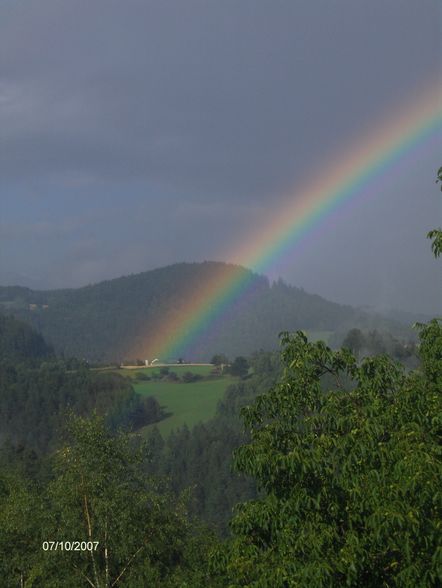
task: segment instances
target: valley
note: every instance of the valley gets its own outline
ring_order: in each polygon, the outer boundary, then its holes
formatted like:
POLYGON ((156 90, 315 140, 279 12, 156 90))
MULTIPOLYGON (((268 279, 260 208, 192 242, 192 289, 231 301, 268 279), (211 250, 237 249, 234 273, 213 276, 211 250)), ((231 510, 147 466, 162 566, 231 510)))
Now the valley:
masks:
POLYGON ((129 378, 136 393, 144 397, 154 397, 164 410, 165 416, 161 421, 144 427, 136 432, 144 435, 148 434, 152 427, 157 427, 162 436, 166 438, 173 430, 177 430, 184 426, 190 429, 199 423, 207 422, 215 416, 218 403, 222 400, 227 387, 237 382, 238 378, 228 375, 212 375, 214 365, 208 364, 203 365, 188 364, 168 366, 141 368, 134 367, 130 370, 126 368, 113 371, 129 378), (166 369, 168 373, 162 376, 161 369, 166 369), (188 381, 183 381, 184 374, 188 374, 188 381), (177 379, 174 378, 171 374, 175 375, 177 379))

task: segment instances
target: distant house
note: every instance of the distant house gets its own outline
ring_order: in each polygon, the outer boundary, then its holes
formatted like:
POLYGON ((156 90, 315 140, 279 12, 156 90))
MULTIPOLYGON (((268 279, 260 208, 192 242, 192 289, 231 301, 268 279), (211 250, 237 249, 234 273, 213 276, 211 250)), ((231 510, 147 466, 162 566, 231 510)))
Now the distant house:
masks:
POLYGON ((36 304, 29 304, 29 310, 34 311, 38 309, 38 305, 36 304))

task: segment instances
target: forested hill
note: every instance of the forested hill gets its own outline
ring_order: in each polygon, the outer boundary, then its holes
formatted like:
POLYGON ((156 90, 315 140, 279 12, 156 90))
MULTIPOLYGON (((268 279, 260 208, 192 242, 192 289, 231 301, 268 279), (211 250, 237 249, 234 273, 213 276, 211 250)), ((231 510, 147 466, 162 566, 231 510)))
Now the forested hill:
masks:
POLYGON ((10 316, 4 316, 0 315, 0 359, 15 363, 19 363, 23 361, 28 361, 43 359, 51 356, 53 353, 52 349, 48 346, 41 335, 33 330, 30 326, 10 316))
POLYGON ((230 307, 221 320, 187 353, 188 359, 197 360, 209 359, 214 353, 223 352, 231 356, 250 353, 254 350, 277 348, 279 331, 303 329, 315 334, 338 338, 353 327, 385 329, 397 335, 409 336, 398 323, 373 316, 348 306, 336 304, 279 281, 271 284, 267 279, 241 267, 217 262, 181 263, 76 289, 38 291, 20 287, 0 287, 0 309, 5 313, 14 315, 34 326, 55 349, 59 353, 95 361, 117 361, 131 357, 149 357, 149 335, 159 331, 172 315, 178 317, 184 313, 183 301, 197 295, 205 285, 218 276, 223 275, 249 283, 246 294, 230 307))
POLYGON ((156 399, 137 395, 129 380, 116 373, 92 370, 83 362, 76 360, 63 361, 55 356, 40 334, 36 333, 31 327, 12 317, 0 317, 0 463, 7 453, 10 457, 24 449, 42 455, 53 450, 60 443, 67 415, 88 416, 95 412, 104 417, 107 425, 113 430, 120 428, 133 430, 158 421, 165 417, 156 399))

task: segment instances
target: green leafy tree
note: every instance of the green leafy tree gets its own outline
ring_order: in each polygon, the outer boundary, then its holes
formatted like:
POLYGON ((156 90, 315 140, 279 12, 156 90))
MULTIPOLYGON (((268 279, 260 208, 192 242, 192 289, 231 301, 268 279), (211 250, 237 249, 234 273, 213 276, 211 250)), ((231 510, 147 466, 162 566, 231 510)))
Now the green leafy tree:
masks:
POLYGON ((350 349, 358 358, 360 351, 364 348, 365 339, 363 334, 360 329, 352 328, 347 334, 342 344, 342 346, 350 349))
POLYGON ((42 542, 45 538, 43 531, 44 512, 42 500, 34 484, 24 478, 16 472, 10 471, 3 471, 0 476, 0 568, 2 576, 1 585, 7 588, 33 586, 36 579, 41 578, 42 567, 41 562, 42 542))
MULTIPOLYGON (((442 228, 437 228, 439 229, 434 229, 428 232, 427 237, 432 240, 431 248, 433 253, 436 258, 442 254, 442 228)), ((437 178, 436 183, 442 182, 442 167, 440 167, 437 174, 437 178)), ((442 190, 442 184, 441 186, 441 192, 442 190)))
POLYGON ((227 358, 226 355, 222 354, 215 354, 212 358, 210 363, 216 367, 220 367, 229 363, 227 358))
POLYGON ((179 377, 177 373, 174 371, 170 371, 167 376, 167 379, 172 382, 179 381, 179 377))
POLYGON ((89 420, 78 418, 71 422, 72 442, 57 453, 54 480, 50 483, 47 494, 47 510, 51 513, 46 526, 47 537, 53 540, 71 540, 99 542, 96 550, 80 552, 70 551, 47 551, 42 555, 44 570, 45 586, 92 586, 96 588, 108 588, 112 586, 185 586, 194 575, 187 554, 193 542, 183 500, 175 500, 173 505, 165 488, 160 488, 143 471, 144 451, 133 446, 130 437, 123 434, 111 435, 100 418, 96 417, 89 420))
POLYGON ((182 376, 182 381, 185 383, 192 383, 202 379, 202 375, 194 373, 190 371, 186 371, 182 376))
POLYGON ((442 358, 442 327, 436 320, 421 328, 422 369, 406 376, 400 367, 386 356, 365 359, 359 367, 349 350, 331 351, 323 342, 309 343, 302 332, 282 337, 284 373, 279 383, 243 412, 246 427, 252 441, 236 452, 235 462, 237 469, 255 478, 263 497, 240 505, 232 522, 234 537, 224 568, 234 586, 372 586, 436 586, 442 579, 440 464, 442 358), (335 379, 335 387, 324 392, 321 380, 327 374, 335 379), (352 384, 348 390, 340 384, 350 377, 352 384))
POLYGON ((229 368, 230 373, 235 376, 244 377, 248 374, 249 366, 247 359, 241 356, 237 356, 229 368))

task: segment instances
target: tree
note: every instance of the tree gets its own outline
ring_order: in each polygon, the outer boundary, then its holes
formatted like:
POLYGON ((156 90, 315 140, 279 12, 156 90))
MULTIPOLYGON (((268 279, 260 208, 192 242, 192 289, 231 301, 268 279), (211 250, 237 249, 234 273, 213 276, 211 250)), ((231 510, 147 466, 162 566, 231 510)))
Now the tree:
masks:
POLYGON ((177 381, 179 380, 179 376, 178 375, 175 371, 170 371, 167 376, 167 379, 170 381, 177 381))
MULTIPOLYGON (((437 228, 439 229, 434 229, 428 232, 427 237, 432 240, 431 248, 433 253, 436 258, 442 255, 442 228, 437 228)), ((436 183, 442 182, 442 167, 440 167, 437 173, 436 183)), ((442 190, 442 184, 441 186, 441 192, 442 190)))
POLYGON ((215 354, 212 358, 210 362, 213 366, 220 367, 228 364, 228 358, 223 354, 215 354))
POLYGON ((6 588, 20 586, 32 586, 35 579, 40 577, 42 542, 45 538, 43 530, 43 506, 41 498, 34 485, 29 480, 25 480, 16 472, 3 470, 0 476, 0 569, 2 573, 2 585, 6 588))
POLYGON ((92 586, 98 588, 108 588, 112 586, 184 586, 193 573, 185 552, 194 544, 186 514, 186 506, 182 499, 172 501, 166 489, 158 487, 154 480, 145 474, 143 464, 146 456, 142 446, 137 449, 130 437, 124 434, 112 435, 106 428, 102 419, 95 417, 91 419, 74 419, 71 424, 72 442, 57 453, 55 467, 55 477, 47 490, 47 511, 51 513, 45 529, 47 539, 92 542, 98 542, 91 551, 48 551, 43 554, 45 586, 92 586))
POLYGON ((249 366, 247 359, 241 356, 237 356, 229 368, 230 373, 235 376, 244 377, 248 374, 249 366))
POLYGON ((442 366, 442 327, 437 321, 421 327, 422 369, 406 376, 400 367, 386 356, 366 358, 359 367, 349 350, 332 351, 322 342, 310 343, 302 332, 282 337, 284 373, 278 384, 243 411, 244 420, 252 441, 235 452, 235 468, 255 478, 263 497, 239 506, 232 522, 234 537, 227 559, 228 578, 237 586, 372 586, 435 586, 442 578, 441 528, 440 457, 442 366), (335 379, 335 388, 324 391, 320 381, 326 373, 335 379), (353 384, 346 390, 340 383, 347 376, 353 384))
POLYGON ((186 371, 183 375, 182 377, 182 381, 185 383, 192 383, 197 381, 201 379, 201 375, 197 374, 194 373, 190 371, 186 371))
POLYGON ((352 328, 347 334, 341 346, 349 349, 358 357, 360 352, 363 348, 365 343, 365 339, 363 334, 360 329, 352 328))
POLYGON ((228 365, 228 358, 223 354, 217 354, 212 357, 210 364, 214 365, 214 369, 212 373, 217 374, 222 374, 224 370, 224 367, 228 365))

